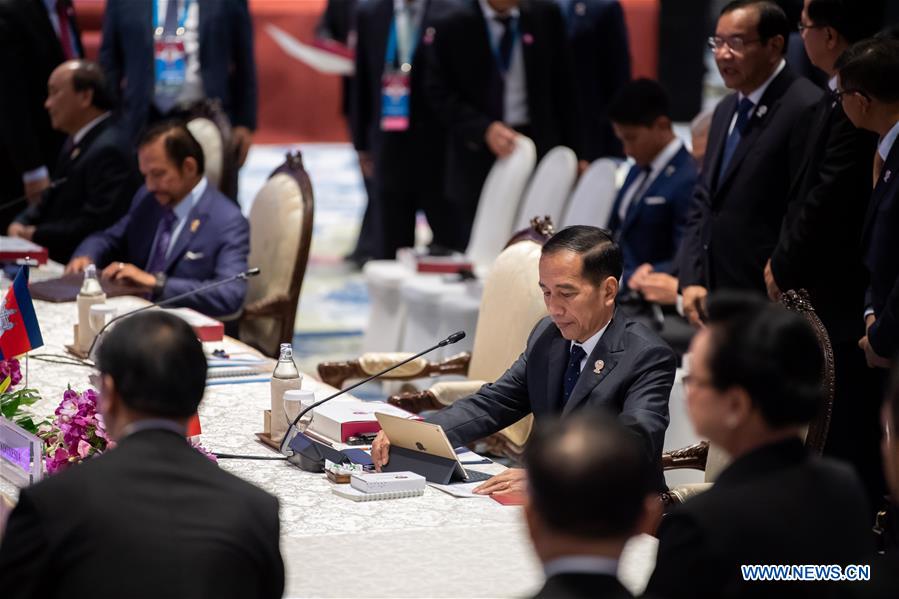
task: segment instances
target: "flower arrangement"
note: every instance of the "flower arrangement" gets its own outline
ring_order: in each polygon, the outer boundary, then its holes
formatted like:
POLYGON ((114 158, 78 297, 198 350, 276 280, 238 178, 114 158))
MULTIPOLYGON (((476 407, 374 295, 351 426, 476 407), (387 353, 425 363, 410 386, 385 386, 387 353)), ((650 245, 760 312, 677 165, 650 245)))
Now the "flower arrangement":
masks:
POLYGON ((69 388, 64 392, 62 401, 55 411, 55 418, 48 430, 42 431, 42 436, 46 445, 45 466, 47 473, 52 474, 61 471, 74 464, 101 453, 114 444, 107 435, 102 416, 97 410, 98 393, 93 389, 87 389, 81 394, 69 388))
POLYGON ((0 415, 14 422, 28 432, 36 434, 41 426, 47 421, 35 422, 32 416, 26 413, 23 408, 34 404, 41 399, 36 390, 28 388, 23 388, 13 392, 13 389, 23 380, 19 361, 13 358, 6 360, 0 360, 0 415))

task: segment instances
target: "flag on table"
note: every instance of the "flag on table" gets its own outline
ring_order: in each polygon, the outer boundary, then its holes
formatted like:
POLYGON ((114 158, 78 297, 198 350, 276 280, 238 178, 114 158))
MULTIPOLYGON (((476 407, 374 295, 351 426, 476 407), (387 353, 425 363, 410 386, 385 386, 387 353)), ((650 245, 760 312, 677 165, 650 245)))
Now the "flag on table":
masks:
POLYGON ((42 346, 43 342, 39 326, 28 287, 28 266, 23 266, 19 271, 5 297, 0 298, 0 360, 9 359, 25 353, 30 350, 42 346))

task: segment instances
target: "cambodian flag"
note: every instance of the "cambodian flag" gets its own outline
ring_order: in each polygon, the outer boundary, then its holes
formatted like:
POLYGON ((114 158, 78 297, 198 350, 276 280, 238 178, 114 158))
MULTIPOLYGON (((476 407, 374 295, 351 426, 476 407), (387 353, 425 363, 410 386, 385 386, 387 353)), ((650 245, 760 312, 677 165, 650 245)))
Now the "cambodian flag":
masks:
POLYGON ((28 266, 23 266, 19 271, 12 285, 4 298, 0 298, 0 360, 12 358, 18 356, 43 345, 43 341, 39 326, 28 287, 28 266))

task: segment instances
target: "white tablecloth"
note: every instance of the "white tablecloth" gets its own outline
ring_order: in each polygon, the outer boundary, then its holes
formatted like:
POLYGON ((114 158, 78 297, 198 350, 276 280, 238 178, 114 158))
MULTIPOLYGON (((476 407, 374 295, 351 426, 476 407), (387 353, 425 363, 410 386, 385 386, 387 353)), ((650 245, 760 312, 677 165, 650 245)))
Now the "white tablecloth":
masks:
MULTIPOLYGON (((276 495, 281 501, 281 546, 286 568, 286 597, 511 597, 527 595, 541 586, 542 572, 530 545, 520 508, 503 506, 489 498, 457 499, 429 487, 422 497, 359 504, 330 493, 330 483, 320 474, 305 473, 282 461, 220 460, 220 466, 276 495)), ((212 451, 240 454, 276 455, 255 440, 254 433, 262 429, 262 411, 271 405, 268 382, 209 386, 200 407, 203 444, 212 451)), ((38 389, 43 398, 34 408, 40 415, 51 415, 68 384, 81 392, 88 384, 89 368, 29 360, 29 385, 38 389)), ((40 355, 64 353, 63 346, 71 341, 76 304, 52 304, 36 301, 35 305, 46 346, 31 353, 40 355)), ((650 537, 638 537, 629 546, 621 567, 621 579, 630 587, 640 591, 654 562, 655 541, 650 537)), ((248 350, 241 343, 229 339, 208 345, 231 352, 248 350)), ((143 302, 130 297, 110 300, 123 313, 143 302)), ((303 387, 326 392, 331 389, 305 374, 303 387)), ((499 466, 478 466, 486 470, 499 466)))

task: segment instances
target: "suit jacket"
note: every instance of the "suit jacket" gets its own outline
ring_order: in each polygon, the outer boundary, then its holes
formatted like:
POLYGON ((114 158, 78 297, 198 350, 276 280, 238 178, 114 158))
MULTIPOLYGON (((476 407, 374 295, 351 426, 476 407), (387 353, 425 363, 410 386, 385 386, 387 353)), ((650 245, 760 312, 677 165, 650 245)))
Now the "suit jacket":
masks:
POLYGON ((873 548, 867 503, 858 478, 847 464, 811 455, 796 438, 769 445, 738 458, 723 471, 711 489, 689 500, 665 516, 659 531, 660 542, 655 570, 647 588, 647 596, 668 598, 689 597, 768 597, 775 596, 808 597, 830 596, 834 588, 820 582, 800 583, 743 581, 740 565, 781 565, 802 564, 829 565, 866 564, 873 548))
POLYGON ((572 51, 578 106, 579 123, 584 130, 582 159, 592 161, 605 156, 624 157, 620 141, 615 137, 607 112, 610 101, 620 88, 631 79, 631 65, 628 32, 619 0, 572 0, 562 4, 567 23, 567 29, 572 51))
MULTIPOLYGON (((497 113, 492 99, 496 89, 502 90, 502 81, 492 49, 486 22, 477 0, 461 0, 456 10, 435 24, 430 41, 425 44, 428 63, 425 75, 428 97, 449 131, 446 170, 446 193, 461 206, 468 209, 476 206, 482 185, 495 159, 487 147, 484 136, 490 123, 503 120, 503 114, 497 113)), ((520 41, 523 51, 531 135, 540 158, 553 147, 563 144, 580 153, 581 135, 576 116, 576 104, 570 54, 562 17, 557 5, 549 0, 522 0, 520 4, 520 41)))
MULTIPOLYGON (((192 209, 169 254, 164 271, 167 281, 163 291, 152 299, 163 300, 196 289, 208 283, 230 277, 246 270, 249 250, 249 225, 235 203, 209 185, 192 209)), ((143 269, 147 268, 163 209, 152 193, 141 187, 138 191, 127 214, 111 227, 87 238, 74 252, 74 256, 89 256, 101 268, 114 261, 131 263, 143 269)), ((207 291, 184 299, 176 305, 192 308, 209 316, 226 316, 238 312, 242 307, 246 292, 246 281, 239 279, 207 291)))
POLYGON ((277 598, 283 592, 284 574, 279 547, 278 499, 220 468, 193 448, 179 434, 164 430, 145 430, 125 437, 115 449, 21 491, 17 506, 11 514, 0 551, 0 586, 6 599, 37 597, 61 598, 84 592, 108 597, 277 598))
POLYGON ((771 82, 756 107, 726 172, 718 174, 731 120, 737 105, 737 94, 728 95, 716 107, 710 128, 706 161, 690 207, 679 276, 681 286, 702 285, 710 289, 732 288, 765 292, 763 269, 776 245, 787 206, 788 193, 805 153, 805 129, 798 125, 821 96, 821 90, 806 80, 796 77, 787 65, 771 82))
POLYGON ((863 240, 864 262, 870 274, 870 284, 866 297, 866 305, 874 309, 877 321, 868 329, 868 340, 875 352, 882 357, 893 357, 899 350, 899 255, 896 251, 895 236, 899 228, 899 155, 899 144, 894 144, 883 167, 869 204, 863 229, 863 240))
MULTIPOLYGON (((243 126, 253 130, 257 122, 257 86, 253 47, 252 26, 246 2, 242 0, 196 0, 199 4, 199 53, 200 73, 206 98, 219 98, 233 126, 243 126)), ((153 0, 108 0, 104 14, 102 42, 99 59, 115 91, 120 92, 122 112, 131 135, 136 136, 147 121, 154 94, 153 34, 152 29, 153 0)))
POLYGON ((51 259, 64 264, 68 262, 78 244, 93 232, 104 229, 114 223, 126 213, 131 199, 141 183, 140 177, 128 137, 119 125, 109 117, 90 130, 73 150, 60 154, 53 172, 53 179, 66 178, 65 182, 45 193, 40 203, 31 205, 15 219, 23 224, 36 226, 32 241, 48 248, 51 259))
POLYGON ((636 268, 645 263, 651 263, 655 271, 673 273, 675 256, 681 243, 689 206, 698 176, 696 163, 683 145, 654 180, 638 197, 632 198, 624 219, 620 219, 619 208, 628 189, 637 181, 642 169, 635 164, 631 169, 614 203, 609 223, 609 227, 622 249, 624 264, 624 280, 628 279, 636 268))
POLYGON ((629 599, 634 596, 613 576, 604 574, 572 573, 560 573, 547 579, 544 585, 538 593, 534 595, 534 599, 629 599))
MULTIPOLYGON (((4 89, 0 96, 0 165, 4 165, 1 170, 11 169, 11 179, 5 176, 0 179, 16 181, 18 186, 0 189, 0 201, 9 200, 21 193, 21 174, 45 165, 49 170, 53 165, 65 136, 53 130, 43 105, 47 97, 47 82, 53 69, 65 60, 59 38, 54 30, 42 0, 0 0, 0 81, 4 81, 4 89)), ((76 35, 76 42, 80 49, 80 39, 76 22, 71 19, 76 35)))
MULTIPOLYGON (((669 423, 668 404, 676 367, 674 353, 658 336, 647 328, 616 313, 588 359, 586 365, 561 413, 562 417, 582 408, 604 409, 618 416, 619 421, 638 435, 646 451, 647 459, 657 467, 657 486, 665 489, 660 463, 665 431, 669 423), (603 360, 604 366, 598 374, 594 370, 597 360, 603 360)), ((463 445, 499 431, 531 413, 538 419, 559 415, 564 374, 571 346, 548 316, 535 326, 529 337, 525 351, 497 381, 484 385, 479 391, 432 416, 429 421, 441 425, 454 446, 463 445)))
POLYGON ((834 343, 856 341, 864 334, 864 322, 858 315, 862 313, 867 276, 862 264, 861 233, 870 192, 873 158, 876 147, 876 136, 853 126, 839 105, 828 94, 819 101, 809 120, 806 156, 798 174, 792 182, 789 194, 790 200, 777 245, 771 258, 772 270, 776 281, 782 290, 805 288, 809 292, 811 301, 834 343))
POLYGON ((423 39, 436 22, 455 8, 457 0, 426 0, 415 53, 413 57, 410 84, 410 126, 406 132, 385 132, 381 130, 382 75, 385 71, 385 57, 388 38, 394 15, 394 0, 368 0, 358 6, 356 65, 352 117, 353 142, 357 150, 370 152, 374 155, 379 186, 408 191, 429 190, 431 195, 438 195, 442 192, 445 137, 444 128, 427 99, 424 88, 426 66, 423 47, 427 43, 423 39))

